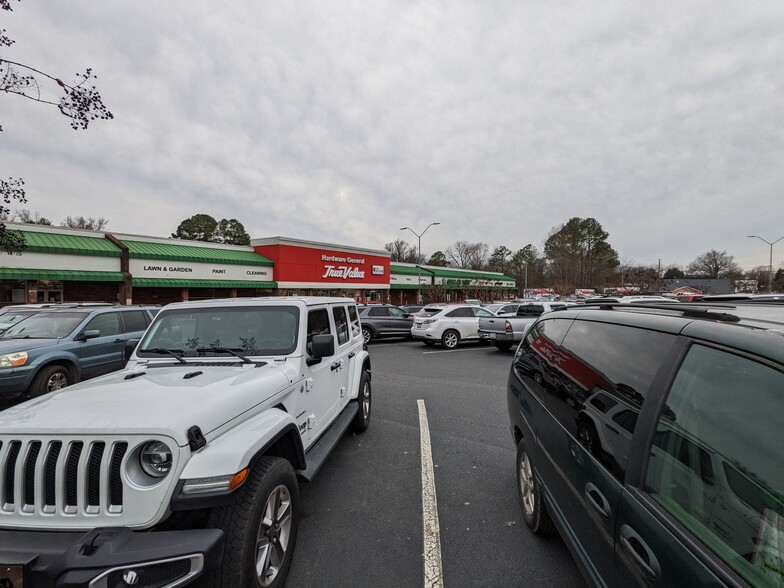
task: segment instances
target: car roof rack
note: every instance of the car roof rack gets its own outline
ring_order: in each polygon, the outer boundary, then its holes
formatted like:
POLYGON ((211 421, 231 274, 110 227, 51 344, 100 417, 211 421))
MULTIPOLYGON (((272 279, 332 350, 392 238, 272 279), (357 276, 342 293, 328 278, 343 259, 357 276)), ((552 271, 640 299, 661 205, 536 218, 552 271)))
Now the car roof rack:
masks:
POLYGON ((724 305, 718 306, 708 305, 704 303, 685 303, 681 302, 665 303, 629 303, 607 302, 605 303, 595 303, 578 307, 570 306, 560 310, 592 309, 609 310, 624 310, 628 309, 639 310, 663 310, 677 313, 685 317, 732 323, 740 322, 741 318, 737 315, 725 312, 715 312, 715 311, 735 307, 724 305))

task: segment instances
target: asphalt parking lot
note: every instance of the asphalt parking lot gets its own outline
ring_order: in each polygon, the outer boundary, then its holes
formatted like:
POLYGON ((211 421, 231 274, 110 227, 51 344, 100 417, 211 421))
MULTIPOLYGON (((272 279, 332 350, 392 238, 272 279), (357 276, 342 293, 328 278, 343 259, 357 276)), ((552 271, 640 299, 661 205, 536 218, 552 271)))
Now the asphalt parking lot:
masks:
MULTIPOLYGON (((349 435, 343 440, 313 483, 301 486, 303 508, 298 543, 288 586, 436 586, 425 573, 425 564, 434 565, 435 553, 425 546, 423 526, 422 453, 420 442, 420 403, 426 412, 431 445, 444 586, 577 586, 585 584, 561 537, 540 538, 530 533, 522 519, 516 493, 514 444, 509 431, 504 387, 513 353, 477 344, 466 344, 451 352, 413 342, 392 340, 370 344, 373 373, 373 404, 370 428, 362 435, 349 435)), ((432 538, 432 521, 428 521, 428 535, 432 538)))

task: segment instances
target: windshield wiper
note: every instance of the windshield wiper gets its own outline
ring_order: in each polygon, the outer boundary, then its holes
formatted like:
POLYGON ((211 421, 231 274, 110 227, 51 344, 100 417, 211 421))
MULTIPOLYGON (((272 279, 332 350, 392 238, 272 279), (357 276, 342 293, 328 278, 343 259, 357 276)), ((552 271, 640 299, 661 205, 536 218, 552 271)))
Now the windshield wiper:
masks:
POLYGON ((139 351, 160 354, 168 354, 175 358, 179 362, 183 364, 188 364, 177 352, 182 353, 182 350, 174 350, 166 348, 154 348, 152 349, 143 349, 139 351))
POLYGON ((196 352, 206 352, 211 351, 228 353, 237 357, 241 359, 246 363, 253 363, 249 358, 235 350, 231 348, 225 347, 215 346, 217 347, 197 348, 196 352))

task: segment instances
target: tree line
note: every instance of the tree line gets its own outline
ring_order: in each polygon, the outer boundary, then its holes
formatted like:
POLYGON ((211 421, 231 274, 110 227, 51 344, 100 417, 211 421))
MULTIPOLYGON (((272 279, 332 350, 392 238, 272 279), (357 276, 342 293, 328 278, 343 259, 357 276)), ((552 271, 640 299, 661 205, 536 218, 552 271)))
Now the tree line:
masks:
MULTIPOLYGON (((401 238, 383 245, 393 261, 500 273, 515 278, 520 294, 527 283, 530 288, 551 288, 561 295, 572 293, 579 288, 590 288, 601 292, 608 288, 628 288, 643 291, 662 292, 665 279, 686 278, 715 279, 727 278, 731 280, 748 279, 757 280, 761 285, 768 283, 768 266, 760 266, 744 272, 726 251, 711 250, 698 256, 683 269, 675 265, 664 267, 636 264, 632 261, 620 259, 618 253, 609 243, 609 234, 596 219, 574 217, 550 231, 541 251, 531 243, 515 251, 504 245, 496 246, 491 253, 487 243, 458 241, 443 251, 419 255, 416 247, 401 238)), ((784 289, 784 269, 778 269, 774 276, 774 288, 784 289)))

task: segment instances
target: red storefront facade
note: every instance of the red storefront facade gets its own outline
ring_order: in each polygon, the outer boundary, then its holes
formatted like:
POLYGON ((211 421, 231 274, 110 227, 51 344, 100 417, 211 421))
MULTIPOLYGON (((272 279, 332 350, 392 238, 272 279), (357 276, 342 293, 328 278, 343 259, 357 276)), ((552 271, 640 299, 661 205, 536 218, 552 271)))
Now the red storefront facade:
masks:
POLYGON ((254 239, 251 243, 255 252, 274 262, 273 281, 277 283, 277 295, 322 295, 351 297, 360 302, 388 302, 390 285, 390 254, 385 251, 314 242, 281 237, 254 239))

